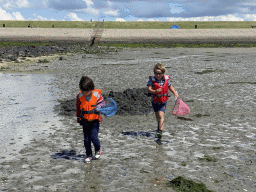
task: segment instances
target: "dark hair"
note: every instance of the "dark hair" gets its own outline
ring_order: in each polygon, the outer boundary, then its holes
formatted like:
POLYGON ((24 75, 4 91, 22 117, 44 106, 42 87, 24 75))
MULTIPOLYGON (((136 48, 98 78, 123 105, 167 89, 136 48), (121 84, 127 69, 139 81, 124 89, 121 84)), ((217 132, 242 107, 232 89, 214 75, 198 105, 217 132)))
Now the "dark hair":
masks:
POLYGON ((87 91, 94 90, 94 84, 92 80, 91 78, 90 80, 90 78, 86 76, 82 76, 80 80, 79 86, 82 91, 87 91))

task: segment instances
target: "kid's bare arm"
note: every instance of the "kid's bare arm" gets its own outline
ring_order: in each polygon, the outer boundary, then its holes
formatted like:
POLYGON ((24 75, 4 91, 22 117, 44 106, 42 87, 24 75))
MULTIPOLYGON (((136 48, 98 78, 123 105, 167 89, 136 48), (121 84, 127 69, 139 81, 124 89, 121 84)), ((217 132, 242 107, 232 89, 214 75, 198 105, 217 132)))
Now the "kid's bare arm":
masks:
POLYGON ((172 85, 170 87, 169 85, 169 90, 173 93, 175 97, 178 97, 179 96, 172 85))

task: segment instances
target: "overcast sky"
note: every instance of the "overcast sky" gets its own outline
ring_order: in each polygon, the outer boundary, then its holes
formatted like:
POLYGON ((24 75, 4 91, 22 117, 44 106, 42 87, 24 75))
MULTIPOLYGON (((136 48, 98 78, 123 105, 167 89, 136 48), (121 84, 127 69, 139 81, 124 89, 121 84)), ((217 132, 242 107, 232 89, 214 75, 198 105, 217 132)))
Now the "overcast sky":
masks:
POLYGON ((256 21, 256 0, 178 0, 174 1, 168 0, 137 0, 133 1, 125 0, 0 0, 0 20, 45 20, 68 21, 88 21, 91 19, 95 21, 102 21, 103 19, 106 21, 256 21))

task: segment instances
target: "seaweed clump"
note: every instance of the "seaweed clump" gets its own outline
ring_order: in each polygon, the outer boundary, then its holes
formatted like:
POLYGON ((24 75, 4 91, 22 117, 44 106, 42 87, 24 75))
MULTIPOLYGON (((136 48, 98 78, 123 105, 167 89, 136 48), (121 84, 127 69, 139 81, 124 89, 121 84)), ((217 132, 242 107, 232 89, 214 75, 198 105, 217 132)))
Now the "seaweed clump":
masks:
POLYGON ((181 176, 180 176, 167 183, 168 187, 172 187, 174 189, 178 191, 185 192, 214 192, 209 190, 208 190, 205 185, 206 184, 201 183, 197 183, 191 180, 188 180, 181 176))

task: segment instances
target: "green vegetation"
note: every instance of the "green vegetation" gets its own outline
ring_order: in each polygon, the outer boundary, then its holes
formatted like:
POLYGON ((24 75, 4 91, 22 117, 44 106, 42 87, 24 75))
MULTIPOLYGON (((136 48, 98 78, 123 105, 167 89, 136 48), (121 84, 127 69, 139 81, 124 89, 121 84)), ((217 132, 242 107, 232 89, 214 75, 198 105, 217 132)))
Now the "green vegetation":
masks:
POLYGON ((206 155, 202 158, 197 158, 200 160, 210 162, 210 161, 215 162, 218 160, 213 158, 209 156, 206 156, 206 155))
MULTIPOLYGON (((197 29, 247 29, 251 28, 251 25, 255 25, 255 21, 188 21, 170 22, 148 21, 121 22, 115 21, 106 21, 104 22, 100 22, 100 26, 101 28, 110 29, 169 29, 173 25, 178 25, 182 29, 195 29, 195 25, 197 25, 197 29)), ((28 24, 34 28, 54 28, 72 28, 84 28, 95 29, 99 24, 99 22, 95 21, 91 22, 92 21, 22 21, 0 20, 0 27, 3 28, 4 23, 6 28, 28 28, 28 24)), ((125 48, 170 48, 209 48, 232 47, 256 47, 256 44, 236 43, 213 43, 209 44, 205 43, 199 44, 201 43, 196 44, 192 43, 182 44, 168 43, 170 44, 140 43, 123 43, 105 44, 99 43, 100 46, 114 47, 125 48)), ((0 42, 0 47, 19 46, 30 46, 51 45, 55 43, 33 43, 11 42, 0 42)))
POLYGON ((198 113, 200 114, 196 114, 193 116, 199 117, 206 116, 210 116, 210 114, 205 113, 207 114, 203 114, 205 115, 198 113))
POLYGON ((180 29, 195 29, 195 25, 197 25, 197 29, 212 29, 216 28, 231 29, 240 28, 238 29, 245 28, 251 28, 252 25, 255 25, 255 21, 186 21, 168 22, 148 21, 132 21, 126 22, 110 21, 106 21, 101 24, 102 29, 103 28, 108 29, 169 29, 173 25, 178 25, 180 29))
POLYGON ((93 185, 89 187, 92 189, 99 189, 95 186, 93 185))
POLYGON ((0 69, 0 71, 6 70, 11 68, 7 67, 1 66, 0 69))
POLYGON ((2 181, 7 181, 9 179, 5 177, 4 177, 0 179, 2 179, 2 181))
POLYGON ((45 59, 43 60, 38 60, 38 63, 49 63, 49 61, 45 59))
POLYGON ((250 48, 252 47, 256 47, 256 44, 248 44, 242 43, 244 44, 238 43, 228 43, 218 44, 220 43, 212 44, 207 43, 189 44, 176 44, 174 43, 164 44, 158 43, 160 44, 150 43, 110 43, 101 43, 100 41, 99 46, 113 47, 120 48, 212 48, 231 47, 246 47, 250 48))
POLYGON ((3 24, 5 24, 5 27, 14 28, 12 27, 21 28, 28 28, 28 25, 33 26, 33 28, 53 28, 53 24, 54 26, 54 28, 96 28, 98 24, 97 20, 92 22, 88 21, 19 21, 1 20, 0 23, 0 27, 3 27, 3 24))
POLYGON ((140 170, 140 173, 149 173, 149 172, 144 170, 140 170))
POLYGON ((184 192, 213 192, 206 188, 205 184, 201 183, 197 183, 191 180, 188 180, 181 176, 180 176, 168 182, 166 186, 168 187, 172 187, 174 190, 184 192))
POLYGON ((229 177, 233 177, 233 176, 224 172, 223 174, 229 177))
POLYGON ((217 150, 222 148, 221 147, 212 147, 213 150, 217 150))
POLYGON ((56 43, 32 43, 16 42, 0 42, 0 48, 4 47, 17 46, 40 46, 49 45, 53 45, 56 43))
MULTIPOLYGON (((169 29, 173 25, 178 25, 180 29, 195 29, 195 25, 197 25, 197 29, 216 29, 220 28, 225 29, 234 29, 251 28, 252 25, 255 25, 255 21, 179 21, 175 22, 143 21, 129 21, 125 22, 115 21, 106 21, 101 23, 101 28, 110 29, 169 29)), ((0 27, 3 27, 3 24, 5 24, 5 27, 11 27, 28 28, 28 25, 33 26, 33 28, 52 28, 54 24, 54 28, 95 28, 99 25, 97 21, 90 22, 92 21, 26 21, 4 20, 0 20, 0 27)))

